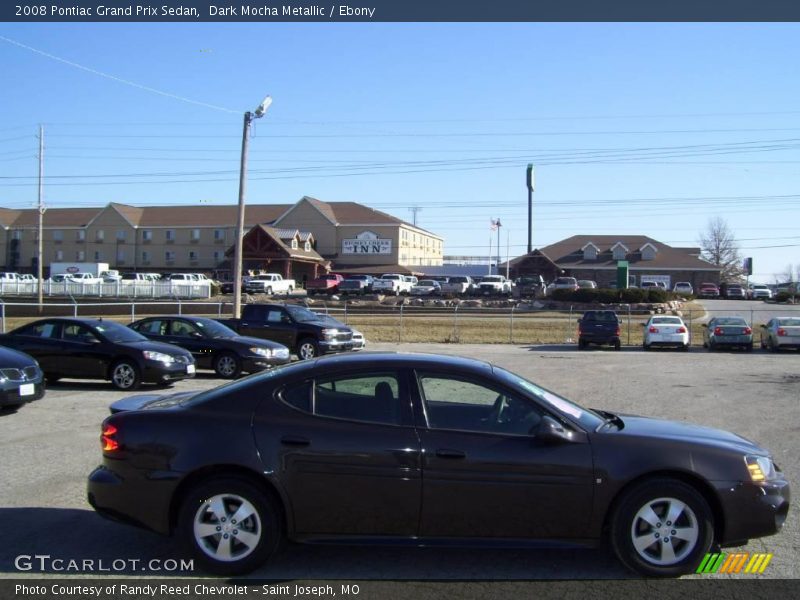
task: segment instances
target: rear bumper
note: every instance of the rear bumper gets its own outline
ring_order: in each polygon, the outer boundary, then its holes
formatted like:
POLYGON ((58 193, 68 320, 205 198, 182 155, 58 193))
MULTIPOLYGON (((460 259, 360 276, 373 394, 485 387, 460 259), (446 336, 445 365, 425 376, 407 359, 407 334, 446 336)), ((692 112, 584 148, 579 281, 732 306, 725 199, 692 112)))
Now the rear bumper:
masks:
POLYGON ((124 477, 101 464, 90 474, 87 485, 87 500, 97 513, 106 518, 138 526, 163 534, 170 534, 170 502, 178 481, 178 473, 173 478, 145 479, 142 475, 138 476, 134 473, 126 473, 124 477))
POLYGON ((609 344, 614 345, 620 343, 620 336, 613 334, 604 335, 598 334, 586 334, 588 335, 581 334, 578 339, 584 343, 597 344, 609 344))

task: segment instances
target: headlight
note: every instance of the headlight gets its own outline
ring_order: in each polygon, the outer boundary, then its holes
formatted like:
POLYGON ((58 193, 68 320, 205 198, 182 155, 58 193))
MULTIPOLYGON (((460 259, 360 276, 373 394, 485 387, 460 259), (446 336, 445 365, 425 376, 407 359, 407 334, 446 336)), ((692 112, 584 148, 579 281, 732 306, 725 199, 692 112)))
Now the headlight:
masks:
POLYGON ((175 362, 174 357, 168 354, 154 351, 144 351, 144 359, 149 360, 165 363, 163 364, 171 364, 175 362))
POLYGON ((777 478, 777 471, 772 460, 768 457, 762 456, 745 456, 745 462, 751 478, 752 482, 760 482, 769 481, 777 478))
POLYGON ((273 356, 280 359, 288 359, 290 355, 289 349, 287 348, 278 348, 280 349, 275 349, 271 352, 273 352, 273 356))
POLYGON ((331 329, 323 329, 322 332, 323 336, 328 337, 332 337, 336 336, 339 332, 338 329, 333 328, 331 329))

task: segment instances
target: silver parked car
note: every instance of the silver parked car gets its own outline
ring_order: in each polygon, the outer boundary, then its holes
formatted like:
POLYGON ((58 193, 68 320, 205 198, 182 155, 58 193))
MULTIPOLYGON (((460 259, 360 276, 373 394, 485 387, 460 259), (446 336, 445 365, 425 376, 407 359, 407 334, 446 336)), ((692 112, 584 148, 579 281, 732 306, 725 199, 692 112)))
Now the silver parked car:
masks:
POLYGON ((770 348, 774 353, 785 348, 791 348, 800 349, 800 317, 776 317, 766 323, 761 325, 760 340, 761 348, 770 348))

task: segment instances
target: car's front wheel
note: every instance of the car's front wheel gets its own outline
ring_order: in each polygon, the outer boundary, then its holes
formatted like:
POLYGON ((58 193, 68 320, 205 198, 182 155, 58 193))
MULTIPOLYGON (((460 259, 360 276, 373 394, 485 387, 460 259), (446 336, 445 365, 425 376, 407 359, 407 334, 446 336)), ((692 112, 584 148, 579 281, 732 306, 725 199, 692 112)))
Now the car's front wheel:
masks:
POLYGON ((302 360, 306 360, 314 358, 319 355, 318 343, 313 338, 304 338, 299 343, 297 349, 297 355, 302 360))
POLYGON ((125 391, 137 389, 141 383, 139 371, 136 365, 132 362, 124 360, 114 364, 111 371, 111 379, 112 383, 117 389, 125 391))
POLYGON ((235 355, 228 352, 226 352, 219 355, 214 362, 214 370, 219 377, 230 379, 238 377, 241 372, 241 362, 235 355))
POLYGON ((659 478, 643 482, 632 489, 621 499, 613 515, 611 525, 611 541, 617 557, 628 568, 648 577, 673 577, 693 572, 711 547, 713 540, 713 517, 707 502, 695 488, 679 480, 659 478))
POLYGON ((226 576, 243 574, 254 570, 266 561, 278 547, 281 534, 278 507, 265 493, 247 481, 231 478, 221 478, 208 481, 193 489, 186 497, 181 506, 178 521, 179 537, 203 569, 212 573, 226 576))

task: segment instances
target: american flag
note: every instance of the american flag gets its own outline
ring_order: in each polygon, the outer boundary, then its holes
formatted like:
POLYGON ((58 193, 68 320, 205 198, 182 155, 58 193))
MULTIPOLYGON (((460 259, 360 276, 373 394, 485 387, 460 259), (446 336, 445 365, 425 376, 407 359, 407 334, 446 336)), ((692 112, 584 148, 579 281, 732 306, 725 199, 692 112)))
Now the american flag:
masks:
POLYGON ((496 231, 501 225, 500 219, 496 219, 491 219, 490 222, 490 230, 492 231, 496 231))

